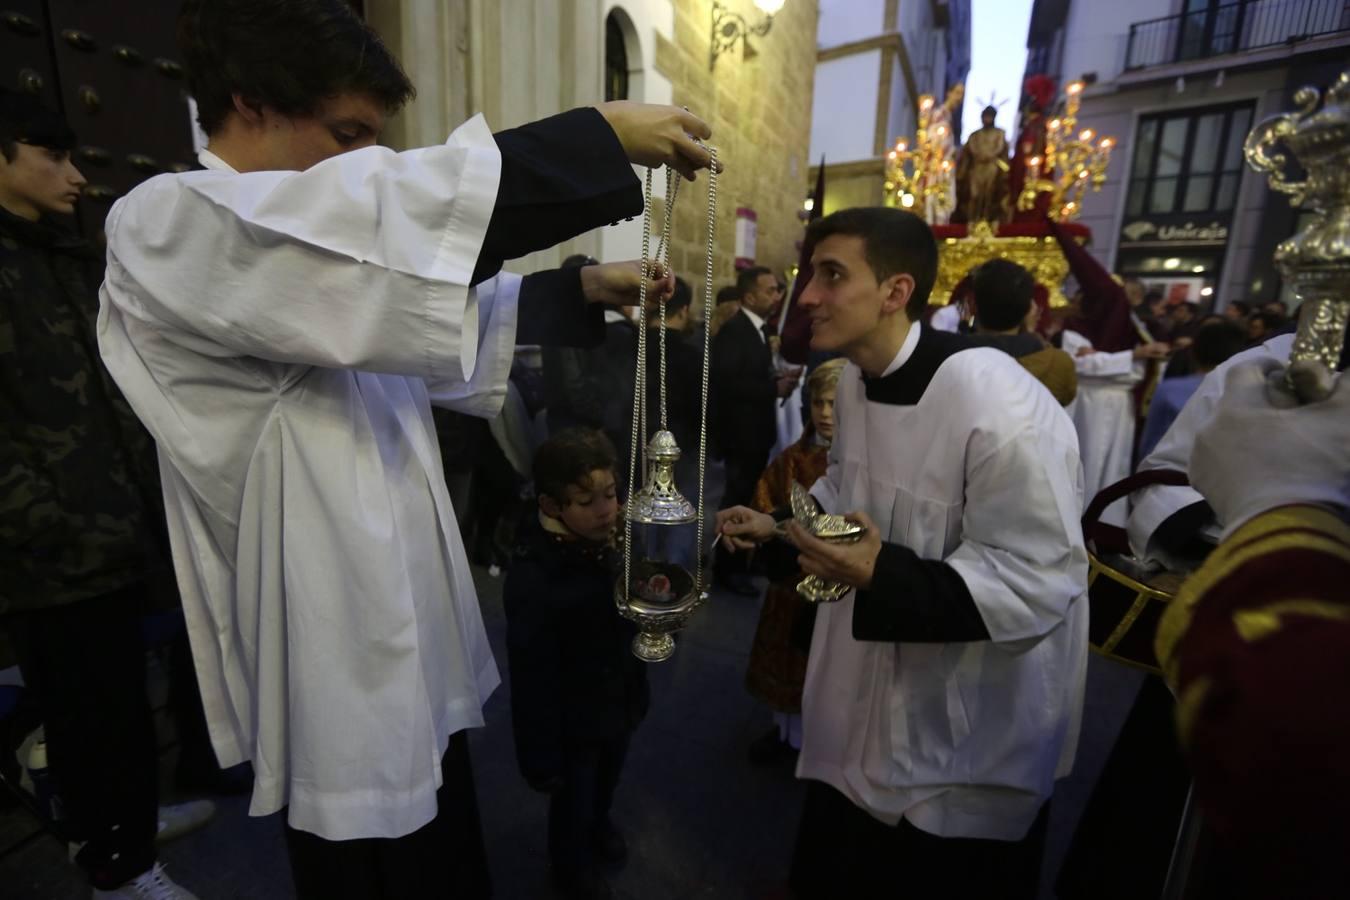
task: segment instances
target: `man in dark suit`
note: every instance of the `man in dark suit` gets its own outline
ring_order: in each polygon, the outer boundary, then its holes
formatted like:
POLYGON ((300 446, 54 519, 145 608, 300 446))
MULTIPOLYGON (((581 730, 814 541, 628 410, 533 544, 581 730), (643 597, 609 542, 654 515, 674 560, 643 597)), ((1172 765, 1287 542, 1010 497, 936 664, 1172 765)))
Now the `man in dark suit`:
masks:
MULTIPOLYGON (((749 503, 776 439, 775 405, 782 394, 770 350, 766 322, 780 306, 783 293, 771 269, 753 266, 739 273, 737 285, 742 295, 740 311, 719 330, 712 343, 711 382, 715 434, 726 469, 726 488, 722 508, 749 503)), ((744 569, 744 560, 720 549, 714 572, 719 583, 732 591, 749 596, 757 593, 744 569)))

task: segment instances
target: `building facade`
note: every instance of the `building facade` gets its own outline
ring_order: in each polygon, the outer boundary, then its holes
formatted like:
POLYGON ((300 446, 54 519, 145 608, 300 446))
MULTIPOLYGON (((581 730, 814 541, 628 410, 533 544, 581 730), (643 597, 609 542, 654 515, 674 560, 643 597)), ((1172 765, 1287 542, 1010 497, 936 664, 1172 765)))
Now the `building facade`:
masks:
POLYGON ((1093 230, 1092 250, 1105 265, 1122 274, 1138 276, 1176 300, 1186 299, 1218 310, 1235 300, 1259 303, 1279 298, 1293 305, 1271 261, 1276 245, 1295 231, 1299 213, 1244 164, 1242 145, 1253 124, 1293 107, 1292 94, 1304 85, 1330 85, 1350 57, 1350 2, 1343 0, 1146 0, 1116 4, 1086 0, 1036 0, 1029 34, 1027 74, 1044 73, 1063 83, 1079 78, 1086 82, 1078 124, 1119 140, 1102 192, 1086 197, 1081 221, 1093 230))
POLYGON ((964 80, 970 66, 970 0, 821 0, 813 111, 811 117, 810 158, 813 166, 825 159, 826 179, 825 211, 883 203, 884 152, 900 136, 914 135, 919 95, 932 94, 941 102, 948 89, 964 80))
MULTIPOLYGON (((757 225, 754 261, 782 272, 794 262, 802 225, 797 215, 806 186, 818 11, 816 0, 785 0, 765 33, 740 41, 712 61, 715 5, 740 18, 751 28, 762 25, 766 16, 748 0, 619 0, 365 0, 365 13, 403 62, 419 91, 416 100, 389 126, 386 141, 397 148, 437 143, 469 116, 481 112, 495 131, 575 107, 613 99, 684 105, 709 122, 726 171, 719 180, 714 279, 719 285, 735 277, 737 211, 757 225)), ((705 176, 681 189, 672 223, 672 264, 694 286, 702 285, 707 242, 705 176)), ((636 220, 586 234, 560 247, 515 262, 509 267, 520 272, 555 264, 577 251, 612 261, 640 256, 641 226, 636 220)), ((664 213, 664 178, 656 178, 654 215, 664 213)))

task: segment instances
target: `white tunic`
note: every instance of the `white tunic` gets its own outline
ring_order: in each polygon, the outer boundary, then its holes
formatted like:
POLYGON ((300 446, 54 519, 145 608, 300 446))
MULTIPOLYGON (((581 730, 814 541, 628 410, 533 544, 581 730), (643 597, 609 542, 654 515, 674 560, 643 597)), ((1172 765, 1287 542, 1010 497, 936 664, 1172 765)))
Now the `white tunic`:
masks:
MULTIPOLYGON (((1077 432, 1083 463, 1085 505, 1103 489, 1128 476, 1131 470, 1135 425, 1134 387, 1144 376, 1143 366, 1135 361, 1131 350, 1115 352, 1091 352, 1082 356, 1076 355, 1080 349, 1092 349, 1092 344, 1077 332, 1066 330, 1063 334, 1063 350, 1073 358, 1078 376, 1078 394, 1069 410, 1077 432)), ((1126 519, 1126 502, 1122 500, 1111 505, 1102 515, 1102 522, 1123 526, 1126 519)))
MULTIPOLYGON (((996 349, 971 349, 943 361, 917 406, 899 406, 868 401, 858 367, 845 367, 836 398, 837 436, 831 448, 828 472, 811 491, 829 512, 865 511, 879 524, 885 541, 905 545, 925 559, 945 560, 959 573, 973 598, 993 640, 966 644, 860 642, 852 637, 854 593, 819 608, 803 695, 804 739, 797 775, 825 781, 882 822, 895 825, 901 818, 940 836, 1015 840, 1024 837, 1057 778, 1068 773, 1074 758, 1082 706, 1087 651, 1086 554, 1080 533, 1081 471, 1073 425, 1050 393, 1011 357, 996 349)), ((908 359, 918 339, 916 324, 898 359, 908 359)))
MULTIPOLYGON (((1231 366, 1250 361, 1271 358, 1284 362, 1288 361, 1295 335, 1283 334, 1233 356, 1207 375, 1153 451, 1139 465, 1139 471, 1162 469, 1187 473, 1196 434, 1209 422, 1222 395, 1224 383, 1223 373, 1231 366)), ((1202 496, 1191 487, 1161 486, 1148 487, 1135 493, 1127 527, 1131 548, 1136 556, 1179 571, 1189 568, 1187 561, 1174 558, 1153 539, 1158 528, 1175 513, 1202 500, 1202 496)))
POLYGON ((208 171, 158 176, 114 205, 107 222, 108 264, 99 323, 102 358, 158 444, 173 555, 212 741, 223 767, 251 759, 257 777, 249 813, 264 816, 287 806, 289 824, 331 840, 405 836, 435 816, 442 755, 453 732, 483 724, 481 706, 499 682, 443 474, 429 403, 490 417, 500 408, 514 344, 518 279, 504 275, 473 290, 468 287, 495 199, 502 161, 481 116, 460 127, 444 146, 398 153, 379 147, 343 154, 305 171, 238 174, 209 152, 200 156, 208 171))
POLYGON ((954 302, 946 305, 934 312, 930 319, 930 325, 935 329, 953 333, 958 333, 961 321, 961 310, 959 304, 954 302))

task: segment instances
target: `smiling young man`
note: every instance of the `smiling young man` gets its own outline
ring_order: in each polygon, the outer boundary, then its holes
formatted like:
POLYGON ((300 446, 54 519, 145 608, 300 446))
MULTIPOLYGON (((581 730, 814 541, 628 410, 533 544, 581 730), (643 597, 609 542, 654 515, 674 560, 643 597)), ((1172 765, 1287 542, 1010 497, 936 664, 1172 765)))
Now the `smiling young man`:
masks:
MULTIPOLYGON (((107 219, 108 265, 99 324, 102 357, 158 443, 174 558, 214 746, 223 764, 252 760, 256 775, 251 814, 287 813, 287 844, 300 897, 482 897, 489 887, 464 730, 483 725, 482 705, 499 682, 443 474, 430 405, 491 417, 500 409, 515 343, 590 342, 602 336, 602 303, 635 303, 641 269, 635 262, 529 275, 496 275, 503 262, 641 211, 643 195, 631 165, 672 165, 690 177, 709 162, 707 126, 685 110, 623 103, 576 110, 494 136, 479 116, 457 129, 444 145, 397 153, 374 145, 385 118, 409 100, 413 87, 387 49, 344 0, 193 0, 179 15, 179 43, 208 144, 198 158, 206 170, 152 178, 116 204, 107 219)), ((670 291, 667 277, 651 285, 654 294, 670 291)))
MULTIPOLYGON (((861 543, 828 545, 789 524, 802 569, 855 587, 841 602, 819 607, 803 698, 803 741, 797 775, 810 780, 793 866, 793 888, 800 899, 876 895, 879 884, 919 896, 1034 898, 1053 780, 1069 771, 1076 742, 1086 660, 1086 556, 1079 525, 1081 474, 1073 425, 1053 397, 1009 355, 918 324, 936 274, 937 251, 930 229, 913 213, 881 208, 844 210, 813 223, 808 232, 815 274, 799 300, 812 320, 812 350, 838 351, 850 361, 838 386, 829 468, 811 491, 824 511, 848 514, 868 529, 861 543)), ((774 517, 738 507, 719 513, 719 530, 731 545, 745 549, 773 535, 774 517)))

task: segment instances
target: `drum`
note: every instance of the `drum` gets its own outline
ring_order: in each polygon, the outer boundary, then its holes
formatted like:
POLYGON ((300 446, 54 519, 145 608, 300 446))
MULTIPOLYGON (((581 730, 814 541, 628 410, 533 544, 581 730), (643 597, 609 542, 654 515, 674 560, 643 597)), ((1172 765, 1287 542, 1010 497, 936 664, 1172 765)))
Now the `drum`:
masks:
POLYGON ((1153 470, 1135 474, 1102 490, 1089 505, 1081 521, 1089 555, 1089 640, 1094 651, 1113 660, 1157 674, 1162 674, 1153 649, 1156 630, 1166 604, 1174 597, 1186 575, 1165 570, 1150 572, 1141 561, 1131 555, 1123 529, 1099 522, 1101 514, 1110 504, 1142 488, 1153 485, 1185 485, 1189 482, 1184 474, 1165 470, 1153 470))

